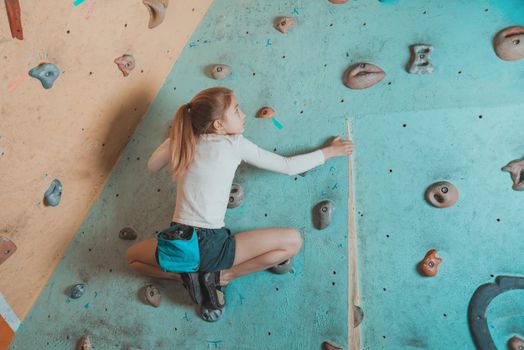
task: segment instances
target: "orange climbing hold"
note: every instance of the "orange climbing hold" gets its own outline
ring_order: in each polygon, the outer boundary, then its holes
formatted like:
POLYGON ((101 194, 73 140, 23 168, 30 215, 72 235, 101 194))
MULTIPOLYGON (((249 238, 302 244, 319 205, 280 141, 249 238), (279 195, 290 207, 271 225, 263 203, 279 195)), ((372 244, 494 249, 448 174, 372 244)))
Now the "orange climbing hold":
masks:
POLYGON ((282 33, 288 33, 286 32, 297 23, 293 17, 288 17, 282 16, 284 17, 277 17, 274 24, 275 28, 282 33))
POLYGON ((347 0, 329 0, 331 3, 336 4, 343 4, 347 2, 347 0))
POLYGON ((437 252, 435 249, 430 249, 426 254, 423 260, 418 265, 420 273, 428 277, 432 277, 436 275, 438 271, 438 266, 442 261, 442 259, 436 256, 437 252))
POLYGON ((272 118, 275 114, 274 110, 270 107, 266 107, 268 106, 262 108, 257 112, 256 117, 259 118, 272 118))

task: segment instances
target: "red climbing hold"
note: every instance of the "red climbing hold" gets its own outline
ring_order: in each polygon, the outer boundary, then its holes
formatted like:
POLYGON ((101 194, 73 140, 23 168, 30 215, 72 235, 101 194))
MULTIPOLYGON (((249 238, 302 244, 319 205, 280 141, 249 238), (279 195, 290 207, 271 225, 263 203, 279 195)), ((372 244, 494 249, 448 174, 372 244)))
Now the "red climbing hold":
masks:
POLYGON ((430 249, 426 254, 423 260, 418 265, 420 273, 428 277, 432 277, 436 275, 438 271, 438 266, 442 261, 442 259, 436 256, 437 252, 435 249, 430 249))

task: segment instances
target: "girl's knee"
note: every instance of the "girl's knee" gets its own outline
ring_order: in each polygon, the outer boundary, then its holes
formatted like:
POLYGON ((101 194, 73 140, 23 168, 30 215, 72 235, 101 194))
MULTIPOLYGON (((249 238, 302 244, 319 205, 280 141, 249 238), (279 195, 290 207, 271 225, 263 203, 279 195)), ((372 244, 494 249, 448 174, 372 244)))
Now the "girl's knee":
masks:
POLYGON ((289 247, 291 251, 292 251, 294 255, 298 253, 302 245, 303 241, 303 240, 300 233, 297 229, 293 228, 288 228, 289 243, 289 247))

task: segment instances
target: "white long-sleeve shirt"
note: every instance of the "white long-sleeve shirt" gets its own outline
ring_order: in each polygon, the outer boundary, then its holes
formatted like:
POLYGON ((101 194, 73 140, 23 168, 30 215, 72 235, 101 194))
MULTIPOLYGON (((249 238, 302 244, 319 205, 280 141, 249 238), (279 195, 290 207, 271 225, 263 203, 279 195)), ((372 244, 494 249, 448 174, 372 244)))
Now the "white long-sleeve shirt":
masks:
MULTIPOLYGON (((239 164, 244 161, 259 168, 289 175, 294 175, 304 172, 324 163, 325 159, 321 150, 294 156, 286 157, 264 150, 241 135, 204 134, 200 136, 195 149, 195 156, 186 173, 177 180, 177 188, 175 210, 171 221, 202 228, 220 228, 224 226, 224 219, 234 175, 239 164)), ((170 138, 167 138, 153 153, 148 161, 148 169, 155 172, 170 163, 170 138)))

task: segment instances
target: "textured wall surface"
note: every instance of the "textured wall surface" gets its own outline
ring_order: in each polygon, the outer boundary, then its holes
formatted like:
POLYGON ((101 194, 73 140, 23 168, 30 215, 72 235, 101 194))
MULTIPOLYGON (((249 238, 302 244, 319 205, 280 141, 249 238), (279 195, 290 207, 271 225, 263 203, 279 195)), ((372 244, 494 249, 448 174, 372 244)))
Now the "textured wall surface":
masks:
MULTIPOLYGON (((131 345, 143 348, 232 349, 317 349, 325 338, 346 345, 347 325, 347 161, 337 158, 301 177, 287 177, 241 165, 235 180, 246 188, 246 200, 239 208, 228 211, 226 223, 234 232, 258 227, 293 226, 300 228, 305 242, 296 260, 294 274, 278 276, 263 272, 238 279, 229 287, 227 315, 215 325, 200 320, 183 287, 172 281, 156 281, 163 294, 163 304, 157 310, 143 304, 137 295, 140 287, 154 280, 132 273, 126 266, 124 253, 129 243, 117 239, 119 228, 132 225, 144 239, 168 225, 174 205, 175 188, 165 172, 147 174, 146 159, 163 138, 174 111, 201 89, 218 84, 204 74, 208 64, 225 63, 233 66, 233 75, 221 84, 234 89, 248 118, 245 135, 265 148, 286 156, 316 148, 333 134, 343 134, 344 119, 349 117, 357 149, 355 155, 355 191, 358 215, 360 292, 365 317, 361 327, 363 349, 474 349, 467 326, 467 306, 474 289, 501 274, 519 274, 524 266, 518 259, 522 250, 519 193, 512 190, 509 175, 499 169, 509 161, 523 156, 521 137, 524 61, 503 62, 494 55, 491 42, 497 30, 524 22, 524 8, 521 1, 426 1, 402 0, 392 5, 374 1, 353 1, 338 6, 325 1, 293 1, 271 2, 217 0, 177 61, 148 113, 131 139, 98 202, 94 205, 32 311, 19 330, 12 349, 69 347, 87 331, 98 348, 116 348, 131 345), (386 71, 386 79, 368 90, 354 91, 342 86, 341 76, 350 63, 372 62, 386 71), (461 194, 459 202, 452 208, 442 210, 430 207, 422 198, 427 185, 440 179, 455 182, 461 194), (426 76, 410 75, 405 70, 411 43, 433 44, 435 73, 426 76), (333 226, 321 232, 312 229, 310 211, 314 203, 327 197, 337 203, 333 226), (437 277, 430 279, 419 276, 414 267, 431 247, 444 259, 437 277), (298 25, 284 35, 272 28, 271 21, 278 15, 296 16, 298 25), (262 105, 272 105, 284 129, 278 130, 270 121, 253 118, 262 105), (64 290, 78 281, 88 282, 88 291, 82 299, 69 301, 64 290)), ((489 309, 490 328, 499 348, 510 335, 524 332, 521 313, 513 305, 522 305, 523 293, 516 291, 498 298, 489 309)))
POLYGON ((141 1, 76 1, 80 5, 74 6, 74 1, 30 1, 20 0, 24 41, 11 39, 4 1, 0 2, 0 199, 0 236, 9 237, 19 248, 0 268, 0 290, 18 317, 23 319, 36 299, 108 178, 123 149, 135 130, 176 59, 211 2, 207 0, 190 2, 174 1, 168 6, 164 22, 156 28, 148 29, 149 13, 141 1), (28 71, 42 62, 52 62, 62 71, 51 89, 45 90, 39 81, 28 76, 28 71), (45 207, 42 198, 54 178, 60 179, 63 186, 63 195, 59 207, 45 207), (137 65, 128 77, 124 77, 112 60, 126 53, 134 55, 137 65))

